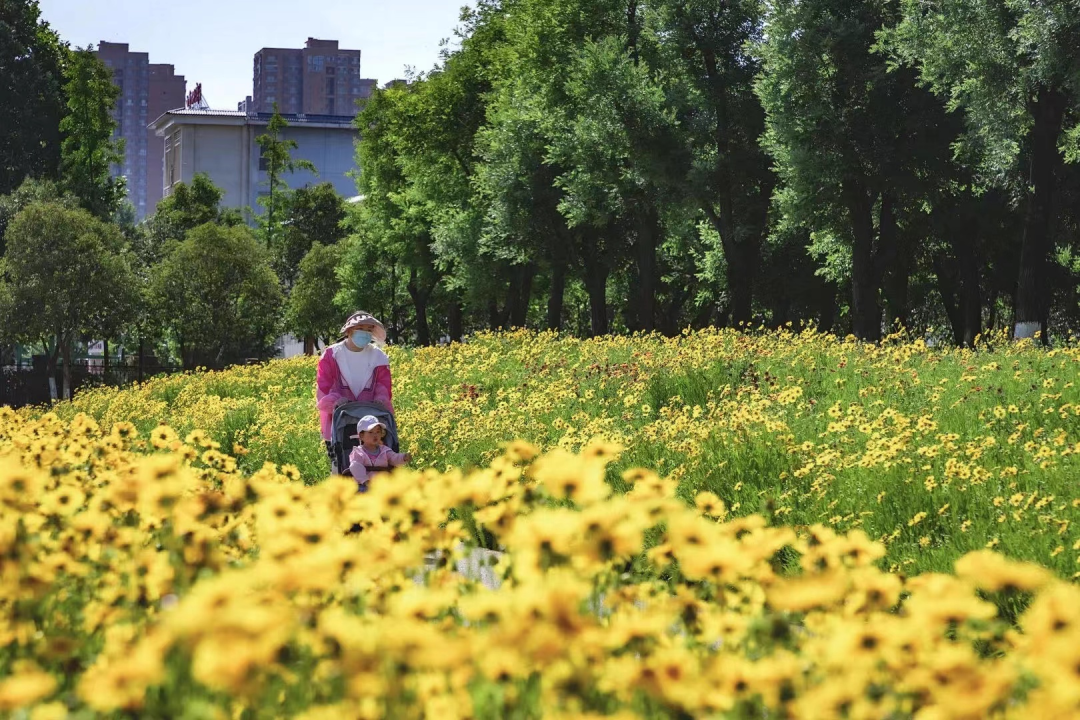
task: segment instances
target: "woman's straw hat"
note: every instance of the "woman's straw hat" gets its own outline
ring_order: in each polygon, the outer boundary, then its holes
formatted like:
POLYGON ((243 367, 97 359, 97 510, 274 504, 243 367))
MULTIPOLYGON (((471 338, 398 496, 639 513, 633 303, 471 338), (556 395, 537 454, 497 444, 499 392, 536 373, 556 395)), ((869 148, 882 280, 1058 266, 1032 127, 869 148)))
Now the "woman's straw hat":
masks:
POLYGON ((353 330, 362 325, 373 325, 372 336, 378 343, 383 344, 386 340, 386 331, 381 322, 365 311, 358 311, 350 316, 341 329, 341 335, 346 336, 353 330))

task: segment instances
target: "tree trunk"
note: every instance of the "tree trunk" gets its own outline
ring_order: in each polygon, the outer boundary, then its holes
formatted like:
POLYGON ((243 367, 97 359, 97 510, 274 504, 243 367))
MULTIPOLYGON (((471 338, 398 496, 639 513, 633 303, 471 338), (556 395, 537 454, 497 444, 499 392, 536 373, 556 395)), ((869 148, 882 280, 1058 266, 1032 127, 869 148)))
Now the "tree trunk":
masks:
POLYGON ((982 331, 982 294, 978 259, 973 249, 971 239, 963 233, 952 233, 952 242, 957 259, 960 284, 960 302, 962 327, 959 342, 966 347, 974 347, 976 338, 982 331))
POLYGON ((553 259, 551 271, 551 284, 547 310, 547 330, 561 331, 566 282, 566 273, 567 269, 565 257, 560 255, 553 259))
POLYGON ((1042 86, 1031 109, 1034 119, 1034 127, 1032 132, 1029 180, 1034 192, 1029 199, 1025 220, 1016 297, 1014 339, 1032 338, 1041 329, 1043 342, 1048 342, 1045 324, 1049 309, 1050 288, 1048 288, 1047 265, 1052 243, 1050 238, 1056 168, 1060 160, 1057 143, 1062 127, 1066 102, 1061 92, 1042 86))
MULTIPOLYGON (((502 324, 502 315, 499 308, 497 297, 493 296, 488 299, 488 325, 490 330, 497 330, 501 328, 502 324)), ((512 282, 511 284, 511 291, 512 289, 512 282)))
POLYGON ((51 401, 54 402, 59 399, 56 380, 56 373, 58 357, 60 350, 60 336, 56 335, 56 346, 51 353, 48 353, 46 359, 46 370, 47 382, 51 401))
POLYGON ((692 326, 696 329, 701 329, 715 324, 715 307, 710 303, 704 303, 699 309, 692 320, 692 326))
POLYGON ((395 260, 391 266, 391 286, 390 309, 391 311, 390 318, 392 338, 396 343, 400 341, 401 326, 399 318, 399 310, 396 298, 397 282, 397 261, 395 260))
POLYGON ((71 353, 71 341, 65 338, 62 342, 61 348, 63 371, 63 398, 69 401, 72 397, 71 353))
POLYGON ((835 321, 837 309, 837 289, 830 283, 824 283, 818 307, 818 327, 817 329, 819 333, 828 333, 832 332, 835 321))
POLYGON ((593 337, 604 335, 608 333, 606 290, 608 275, 608 269, 602 260, 594 256, 586 255, 584 262, 585 275, 584 279, 589 299, 590 309, 590 330, 593 337))
POLYGON ((530 262, 514 268, 514 282, 516 289, 511 294, 511 300, 509 308, 509 325, 516 328, 527 327, 528 311, 531 301, 532 287, 536 271, 535 263, 530 262))
POLYGON ((996 331, 998 324, 998 307, 999 293, 996 286, 992 286, 990 291, 988 328, 992 331, 996 331))
POLYGON ((874 241, 873 203, 858 183, 853 183, 854 187, 845 187, 853 242, 852 253, 852 309, 853 331, 858 340, 877 342, 881 337, 881 313, 878 297, 879 282, 875 266, 873 249, 874 241))
POLYGON ((771 305, 771 325, 778 329, 784 326, 789 320, 790 313, 791 299, 787 294, 779 294, 773 298, 771 305))
POLYGON ((461 302, 457 300, 453 300, 450 304, 448 312, 448 328, 451 341, 460 342, 463 338, 464 332, 463 309, 461 302))
POLYGON ((900 236, 894 208, 894 202, 891 193, 883 193, 879 209, 879 231, 878 256, 875 260, 876 269, 883 288, 890 332, 898 327, 907 328, 909 324, 909 291, 911 266, 907 243, 900 236))
POLYGON ((102 377, 107 381, 109 370, 109 342, 107 339, 103 341, 103 370, 102 377))
POLYGON ((682 287, 671 288, 669 303, 660 309, 659 331, 670 338, 679 334, 682 328, 681 324, 682 312, 692 295, 692 289, 685 283, 682 287))
POLYGON ((304 354, 307 356, 312 356, 316 354, 316 338, 312 336, 305 336, 303 340, 304 346, 304 354))
POLYGON ((749 324, 752 318, 753 283, 756 271, 752 257, 757 255, 757 246, 751 247, 749 243, 733 243, 725 253, 727 261, 726 266, 726 280, 728 285, 731 323, 733 327, 749 324))
POLYGON ((407 288, 413 303, 416 322, 417 344, 421 346, 427 346, 431 345, 430 329, 427 316, 428 301, 430 292, 419 287, 417 272, 414 268, 410 273, 410 277, 407 288))
POLYGON ((658 286, 657 249, 657 239, 659 232, 659 220, 655 207, 649 204, 639 223, 635 246, 638 275, 638 321, 640 329, 646 332, 656 331, 656 299, 658 286))
POLYGON ((939 252, 933 256, 932 262, 939 292, 945 312, 951 326, 954 342, 958 345, 963 345, 963 315, 958 299, 956 271, 948 265, 946 260, 939 252))
POLYGON ((142 332, 140 332, 139 337, 138 359, 137 364, 138 369, 137 374, 138 381, 141 385, 144 379, 144 361, 145 355, 144 338, 142 332))
POLYGON ((760 259, 760 238, 756 237, 739 240, 734 230, 731 203, 729 199, 721 198, 721 208, 719 212, 713 209, 709 202, 702 205, 714 229, 720 237, 724 253, 726 266, 725 275, 729 297, 729 319, 732 327, 750 323, 752 316, 753 290, 760 259))

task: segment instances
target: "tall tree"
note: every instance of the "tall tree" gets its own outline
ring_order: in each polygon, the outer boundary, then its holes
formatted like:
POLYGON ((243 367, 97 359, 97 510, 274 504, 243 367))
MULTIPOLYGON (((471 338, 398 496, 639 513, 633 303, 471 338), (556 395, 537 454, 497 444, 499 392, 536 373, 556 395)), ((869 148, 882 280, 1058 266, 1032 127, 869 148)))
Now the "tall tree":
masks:
POLYGON ((115 226, 101 222, 85 211, 49 202, 33 204, 21 211, 9 225, 6 235, 7 246, 2 265, 4 306, 1 313, 4 327, 22 342, 39 342, 44 348, 52 348, 47 365, 52 393, 55 400, 54 378, 57 359, 63 364, 63 397, 71 398, 71 368, 74 346, 85 335, 93 333, 117 333, 133 314, 137 296, 137 281, 123 237, 115 226))
MULTIPOLYGON (((356 238, 349 246, 355 249, 348 253, 345 262, 355 277, 377 263, 389 273, 397 267, 394 261, 402 261, 401 271, 413 306, 415 340, 418 344, 427 345, 432 341, 428 308, 435 291, 446 273, 438 267, 435 253, 431 209, 423 190, 418 188, 406 172, 407 163, 416 161, 405 156, 410 152, 404 136, 412 119, 409 107, 411 94, 418 91, 411 86, 400 86, 377 92, 356 119, 364 137, 356 150, 358 165, 364 169, 357 180, 359 193, 364 197, 356 223, 356 238)), ((355 286, 356 292, 362 295, 370 291, 370 287, 355 286)), ((429 167, 425 171, 437 176, 437 168, 429 167)))
POLYGON ((246 227, 225 227, 207 223, 190 231, 184 241, 171 246, 169 254, 153 271, 150 286, 150 297, 158 316, 178 348, 185 370, 199 367, 220 368, 252 357, 265 358, 273 355, 273 344, 278 332, 283 299, 278 279, 272 270, 267 252, 258 243, 246 227))
POLYGON ((63 65, 68 51, 58 36, 40 17, 39 3, 35 0, 4 0, 0 5, 0 108, 4 108, 4 119, 0 126, 0 196, 12 193, 28 177, 56 179, 59 173, 61 140, 60 123, 65 111, 63 87, 63 65))
POLYGON ((343 245, 326 245, 316 242, 301 262, 297 279, 291 290, 286 306, 284 329, 296 337, 305 338, 305 354, 314 354, 316 339, 329 346, 337 336, 344 312, 333 302, 342 285, 337 273, 342 263, 343 245))
POLYGON ((167 196, 159 202, 153 215, 144 221, 146 232, 146 247, 142 249, 143 261, 152 266, 162 261, 170 241, 182 241, 192 229, 208 223, 214 223, 226 226, 235 226, 243 223, 243 218, 237 210, 220 207, 225 192, 215 185, 208 175, 200 173, 193 177, 190 183, 178 183, 167 196))
POLYGON ((664 67, 673 71, 670 81, 685 83, 685 90, 674 95, 679 99, 679 120, 685 127, 694 158, 688 188, 719 238, 724 257, 726 286, 730 298, 728 314, 732 325, 750 321, 755 284, 759 277, 762 245, 768 233, 768 218, 775 178, 759 139, 764 131, 764 112, 754 90, 755 77, 761 72, 761 60, 752 50, 762 39, 765 5, 761 0, 739 0, 722 4, 704 0, 663 0, 655 4, 656 30, 666 37, 659 50, 664 67))
POLYGON ((975 149, 989 178, 1000 178, 1022 169, 1021 191, 1026 207, 1015 296, 1015 337, 1029 338, 1042 328, 1045 340, 1051 288, 1049 261, 1053 246, 1054 194, 1058 185, 1062 154, 1071 162, 1080 157, 1080 125, 1075 118, 1080 96, 1080 7, 1069 0, 1053 0, 1035 3, 1024 0, 902 0, 903 19, 885 41, 903 62, 918 67, 922 78, 954 108, 963 108, 970 126, 969 145, 975 149), (1015 168, 1023 157, 1027 166, 1015 168))
POLYGON ((292 151, 298 148, 298 144, 295 140, 282 137, 289 124, 278 111, 277 103, 274 103, 274 110, 265 132, 255 139, 260 149, 260 167, 265 166, 267 194, 258 200, 266 211, 265 217, 259 220, 268 250, 273 249, 281 234, 281 227, 284 221, 283 208, 287 206, 290 193, 288 184, 284 178, 284 174, 290 174, 300 170, 307 170, 313 174, 317 172, 314 164, 307 160, 292 158, 292 151))
POLYGON ((8 225, 20 211, 34 203, 53 202, 58 203, 70 208, 79 207, 78 199, 71 195, 64 193, 58 184, 53 180, 28 178, 12 192, 6 195, 0 195, 0 256, 5 252, 4 237, 8 225))
MULTIPOLYGON (((607 333, 609 313, 607 288, 612 275, 630 265, 636 276, 624 314, 634 326, 651 329, 656 325, 656 297, 662 275, 656 256, 662 241, 662 196, 670 190, 668 170, 681 164, 678 143, 671 144, 671 113, 653 67, 647 60, 650 49, 644 37, 647 5, 633 0, 526 0, 512 5, 505 23, 508 48, 501 73, 500 109, 507 123, 536 122, 539 132, 523 135, 544 151, 541 172, 524 187, 550 182, 558 192, 545 192, 538 210, 545 213, 554 199, 570 233, 561 230, 560 223, 544 218, 542 224, 559 230, 549 251, 554 282, 563 259, 572 260, 589 296, 591 333, 607 333), (515 106, 528 110, 528 116, 513 112, 515 106)), ((524 158, 537 154, 535 149, 523 145, 517 155, 524 158)), ((513 160, 515 153, 503 151, 504 157, 513 160)))
POLYGON ((567 171, 555 181, 566 193, 561 209, 572 225, 608 229, 604 247, 610 252, 622 239, 628 260, 634 269, 634 292, 626 310, 630 328, 651 331, 657 329, 657 297, 661 289, 661 273, 657 256, 665 234, 664 207, 675 204, 689 165, 689 155, 664 89, 649 66, 636 56, 640 51, 623 37, 615 36, 598 41, 587 41, 567 76, 565 87, 568 101, 559 115, 552 113, 564 129, 551 135, 552 155, 567 171))
POLYGON ((64 135, 62 146, 62 181, 64 188, 80 199, 83 207, 96 217, 106 221, 111 218, 125 198, 127 180, 119 175, 113 175, 113 169, 124 160, 124 142, 114 139, 115 121, 112 115, 120 90, 113 82, 111 71, 88 49, 78 49, 71 54, 65 73, 66 82, 64 89, 67 99, 67 114, 59 125, 64 135))
POLYGON ((501 83, 489 99, 486 124, 478 133, 477 143, 480 160, 476 166, 475 185, 486 209, 481 245, 493 257, 520 266, 536 262, 548 275, 548 296, 545 327, 554 330, 562 329, 568 274, 579 261, 577 243, 564 215, 558 210, 565 194, 554 183, 561 170, 548 160, 544 113, 540 102, 525 78, 514 76, 501 83))
POLYGON ((912 71, 890 72, 885 58, 873 52, 877 30, 893 19, 889 5, 869 0, 778 0, 772 3, 760 48, 765 63, 757 88, 767 113, 766 146, 773 156, 783 186, 776 195, 787 224, 809 228, 820 255, 838 259, 846 256, 851 288, 851 316, 855 336, 873 342, 881 337, 882 319, 881 287, 889 274, 895 271, 900 290, 893 297, 902 296, 910 273, 901 233, 903 211, 924 192, 920 187, 921 168, 948 153, 947 140, 938 127, 944 111, 930 93, 917 87, 912 71))
POLYGON ((292 287, 297 280, 301 263, 315 243, 334 245, 346 236, 347 231, 344 225, 345 215, 345 204, 331 183, 322 183, 317 185, 299 188, 292 192, 285 210, 285 221, 280 246, 275 256, 275 270, 287 288, 292 287))

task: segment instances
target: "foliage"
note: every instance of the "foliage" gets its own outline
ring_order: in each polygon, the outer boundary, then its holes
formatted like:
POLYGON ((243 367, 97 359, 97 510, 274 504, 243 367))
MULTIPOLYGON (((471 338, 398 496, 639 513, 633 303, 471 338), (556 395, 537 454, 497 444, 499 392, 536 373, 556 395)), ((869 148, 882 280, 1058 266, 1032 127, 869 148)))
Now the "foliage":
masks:
POLYGON ((345 203, 330 183, 322 183, 315 186, 302 187, 292 191, 288 200, 285 225, 282 232, 283 237, 275 261, 276 271, 286 287, 293 287, 301 270, 301 262, 316 243, 327 245, 334 245, 345 237, 345 203))
POLYGON ((58 36, 40 16, 39 3, 35 0, 6 0, 0 7, 0 108, 4 109, 4 121, 0 125, 0 196, 13 192, 29 177, 54 180, 58 178, 60 163, 60 123, 64 113, 63 70, 67 49, 58 36))
POLYGON ((134 314, 137 297, 136 280, 124 238, 115 227, 99 221, 84 211, 53 202, 31 204, 16 215, 6 231, 6 249, 3 261, 4 306, 2 310, 3 325, 15 339, 54 348, 48 367, 53 369, 58 357, 64 362, 64 397, 70 397, 70 367, 73 346, 86 334, 104 338, 117 337, 134 314))
POLYGON ((225 192, 216 186, 208 175, 201 173, 194 176, 190 184, 180 183, 173 186, 169 195, 159 201, 154 214, 145 220, 146 236, 146 245, 140 255, 148 266, 160 262, 167 250, 169 243, 182 241, 191 230, 208 223, 214 223, 228 227, 243 224, 243 219, 237 210, 220 207, 225 192))
POLYGON ((905 64, 919 69, 922 80, 947 100, 951 109, 963 109, 968 128, 966 147, 991 181, 1011 189, 1025 201, 1025 211, 1014 311, 1017 337, 1031 337, 1040 331, 1046 339, 1054 285, 1050 264, 1060 233, 1055 232, 1055 216, 1070 214, 1055 210, 1054 199, 1067 185, 1068 174, 1061 165, 1063 148, 1066 160, 1076 162, 1076 140, 1080 135, 1074 116, 1080 96, 1077 81, 1078 60, 1074 51, 1080 38, 1080 12, 1074 3, 1061 1, 1033 4, 1018 1, 942 0, 933 3, 903 2, 903 21, 883 34, 883 43, 905 64))
POLYGON ((206 367, 217 368, 249 358, 264 358, 273 355, 272 345, 278 330, 283 299, 278 280, 270 266, 269 257, 245 226, 226 227, 207 223, 190 231, 183 242, 172 245, 166 258, 152 270, 150 297, 156 315, 176 345, 185 368, 206 367))
POLYGON ((65 69, 67 113, 58 127, 63 134, 61 172, 63 186, 69 192, 79 198, 84 208, 102 220, 109 220, 125 198, 126 182, 123 176, 112 176, 112 169, 124 163, 124 142, 113 138, 116 123, 112 114, 121 90, 113 83, 112 72, 87 48, 72 52, 65 69))
POLYGON ((260 218, 260 225, 268 249, 274 249, 279 241, 285 218, 282 209, 287 206, 291 194, 282 175, 300 170, 307 170, 314 174, 316 170, 313 164, 306 160, 293 160, 290 153, 298 147, 297 141, 281 137, 289 125, 278 111, 277 103, 274 103, 274 112, 267 125, 266 132, 256 137, 256 143, 260 149, 260 165, 265 161, 267 194, 259 198, 259 202, 266 211, 265 216, 260 218))
POLYGON ((0 256, 4 250, 4 236, 8 225, 20 211, 32 204, 37 203, 49 202, 58 203, 70 208, 78 207, 78 199, 68 194, 64 194, 56 181, 29 178, 8 195, 0 195, 0 256))
POLYGON ((336 340, 342 319, 345 315, 334 302, 341 285, 338 275, 342 257, 342 248, 338 245, 326 245, 316 242, 300 263, 298 277, 289 295, 285 312, 284 329, 298 338, 315 338, 327 346, 336 340))

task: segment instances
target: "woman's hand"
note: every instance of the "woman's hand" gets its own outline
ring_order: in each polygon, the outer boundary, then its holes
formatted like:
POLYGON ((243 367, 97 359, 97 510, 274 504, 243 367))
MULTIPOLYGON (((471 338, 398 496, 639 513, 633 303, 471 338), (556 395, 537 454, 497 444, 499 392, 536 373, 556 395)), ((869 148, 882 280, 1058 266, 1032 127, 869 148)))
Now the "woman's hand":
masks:
POLYGON ((404 458, 404 463, 409 465, 412 461, 412 455, 409 453, 405 453, 404 458))

